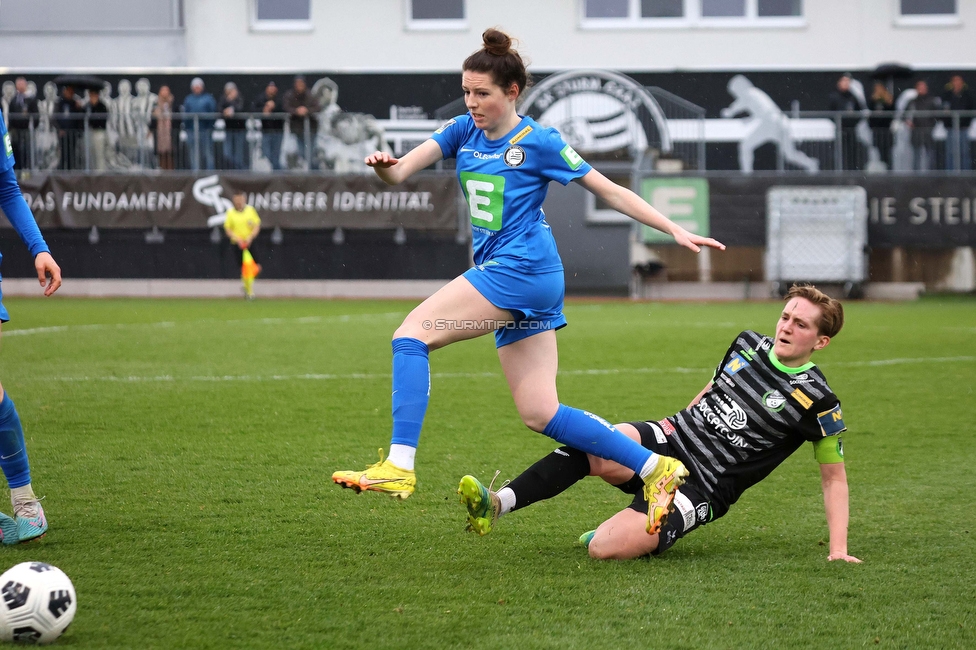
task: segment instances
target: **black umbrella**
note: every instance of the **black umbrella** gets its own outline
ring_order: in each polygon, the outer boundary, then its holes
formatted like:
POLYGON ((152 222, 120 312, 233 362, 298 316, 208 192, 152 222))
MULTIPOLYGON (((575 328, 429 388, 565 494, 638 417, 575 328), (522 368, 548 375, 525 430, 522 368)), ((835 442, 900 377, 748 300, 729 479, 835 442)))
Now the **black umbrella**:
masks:
POLYGON ((79 74, 67 74, 58 76, 53 79, 54 83, 61 87, 70 86, 79 89, 84 89, 103 90, 105 81, 93 75, 79 74))
POLYGON ((913 76, 914 72, 910 66, 898 63, 891 62, 878 65, 872 73, 872 78, 879 79, 890 79, 909 78, 913 76))

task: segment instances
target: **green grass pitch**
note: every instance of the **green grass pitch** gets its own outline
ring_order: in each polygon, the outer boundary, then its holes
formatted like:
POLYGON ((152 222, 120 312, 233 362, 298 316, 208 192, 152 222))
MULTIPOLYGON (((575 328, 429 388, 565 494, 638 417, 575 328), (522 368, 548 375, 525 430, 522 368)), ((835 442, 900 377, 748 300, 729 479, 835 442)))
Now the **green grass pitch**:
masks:
MULTIPOLYGON (((511 478, 555 446, 521 426, 489 338, 459 344, 432 354, 433 391, 418 458, 419 491, 406 502, 340 489, 329 481, 331 472, 376 462, 376 448, 389 444, 390 335, 413 304, 393 301, 269 301, 6 300, 14 320, 3 328, 0 380, 18 404, 27 434, 34 481, 52 525, 39 542, 0 549, 3 569, 25 560, 42 560, 63 568, 78 588, 78 616, 59 644, 66 647, 133 648, 851 648, 976 647, 976 301, 961 298, 902 304, 848 303, 845 330, 816 358, 844 404, 851 503, 850 552, 866 561, 859 566, 828 562, 819 473, 810 448, 803 448, 735 505, 728 516, 692 534, 659 559, 615 563, 592 562, 574 540, 628 503, 627 497, 592 478, 557 499, 508 516, 485 539, 466 533, 454 490, 462 474, 511 478)), ((570 326, 560 333, 560 400, 617 421, 663 417, 684 407, 705 383, 735 334, 747 328, 771 333, 779 303, 673 304, 574 301, 566 306, 570 326)))

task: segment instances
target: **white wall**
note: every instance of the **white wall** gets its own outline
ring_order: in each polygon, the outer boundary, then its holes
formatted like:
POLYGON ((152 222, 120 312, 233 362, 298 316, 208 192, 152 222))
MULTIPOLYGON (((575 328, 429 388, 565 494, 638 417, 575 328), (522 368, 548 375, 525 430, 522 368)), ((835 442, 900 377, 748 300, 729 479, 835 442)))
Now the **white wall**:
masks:
MULTIPOLYGON (((8 69, 110 69, 184 67, 207 70, 440 71, 456 71, 465 57, 480 45, 480 34, 487 26, 499 26, 522 40, 521 50, 538 71, 591 67, 633 71, 669 70, 792 69, 864 69, 885 61, 900 61, 919 68, 976 68, 976 0, 960 0, 960 24, 948 26, 908 27, 897 25, 897 0, 805 0, 805 26, 785 28, 662 28, 588 29, 580 26, 580 0, 467 0, 468 28, 450 31, 415 31, 406 28, 407 0, 312 0, 312 28, 308 31, 267 32, 251 28, 252 0, 183 0, 184 29, 73 31, 4 31, 3 7, 35 0, 4 0, 0 9, 0 65, 8 69)), ((101 6, 106 10, 120 0, 88 0, 64 4, 88 11, 101 6)), ((177 9, 179 0, 153 0, 177 9)), ((67 0, 42 0, 48 4, 67 0)))
POLYGON ((250 28, 251 0, 186 0, 188 66, 207 69, 239 68, 314 69, 344 71, 450 71, 458 69, 463 58, 479 46, 482 29, 497 25, 521 39, 522 49, 537 70, 591 67, 634 71, 647 70, 766 68, 866 68, 895 59, 921 68, 970 67, 976 65, 976 1, 960 0, 960 24, 949 26, 906 27, 897 25, 897 0, 805 0, 805 26, 788 28, 663 28, 587 29, 580 26, 579 0, 468 0, 468 29, 450 31, 412 31, 405 28, 406 0, 312 0, 312 31, 302 32, 259 32, 250 28))

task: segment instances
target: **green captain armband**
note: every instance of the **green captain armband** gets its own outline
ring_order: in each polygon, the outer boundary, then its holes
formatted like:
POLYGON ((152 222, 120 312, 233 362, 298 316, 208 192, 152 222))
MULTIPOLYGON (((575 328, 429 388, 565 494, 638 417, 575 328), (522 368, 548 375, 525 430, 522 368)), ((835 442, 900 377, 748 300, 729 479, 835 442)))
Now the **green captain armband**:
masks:
POLYGON ((843 443, 840 435, 832 435, 813 442, 816 460, 821 464, 834 464, 844 462, 844 458, 843 443))

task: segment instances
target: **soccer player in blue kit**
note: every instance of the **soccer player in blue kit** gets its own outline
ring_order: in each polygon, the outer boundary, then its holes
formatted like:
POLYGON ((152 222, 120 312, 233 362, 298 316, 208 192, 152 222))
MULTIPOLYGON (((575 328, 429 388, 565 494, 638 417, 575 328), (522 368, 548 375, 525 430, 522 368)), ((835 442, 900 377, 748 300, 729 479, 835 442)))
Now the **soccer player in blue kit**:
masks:
MULTIPOLYGON (((11 490, 11 498, 15 519, 0 512, 0 536, 5 546, 41 537, 48 530, 48 524, 41 506, 33 491, 23 429, 17 411, 9 394, 0 385, 0 466, 11 490)), ((60 268, 52 257, 30 210, 23 197, 13 168, 14 160, 10 137, 2 120, 0 120, 0 138, 3 150, 0 160, 0 208, 34 257, 34 265, 45 296, 51 296, 62 284, 60 268)), ((2 303, 2 293, 0 293, 0 324, 9 321, 9 315, 2 303)))
MULTIPOLYGON (((379 151, 365 159, 383 181, 394 185, 443 158, 456 157, 459 180, 469 209, 472 225, 475 266, 428 298, 408 315, 393 338, 393 428, 389 457, 360 471, 336 471, 332 480, 344 487, 382 492, 403 499, 415 490, 414 458, 429 397, 430 384, 429 351, 494 332, 499 359, 521 419, 530 428, 571 447, 624 465, 641 477, 648 502, 647 530, 655 534, 666 521, 676 490, 688 472, 678 460, 649 451, 596 415, 559 403, 556 387, 558 358, 555 331, 567 324, 562 309, 564 294, 563 267, 542 208, 550 180, 566 184, 575 180, 605 201, 612 208, 672 236, 680 244, 697 252, 704 246, 725 249, 718 241, 690 233, 666 218, 631 191, 616 184, 589 166, 556 132, 516 113, 516 103, 529 80, 525 65, 506 34, 490 28, 483 35, 483 47, 467 58, 462 67, 462 88, 468 113, 447 121, 432 137, 399 159, 379 151)), ((461 498, 476 504, 483 496, 479 491, 467 492, 460 486, 461 498)))

